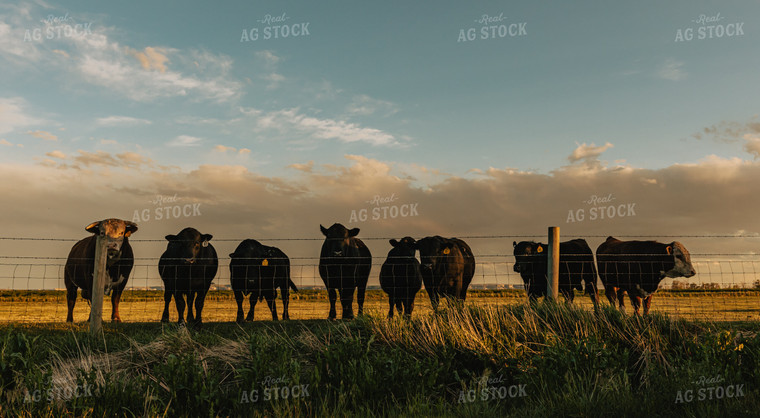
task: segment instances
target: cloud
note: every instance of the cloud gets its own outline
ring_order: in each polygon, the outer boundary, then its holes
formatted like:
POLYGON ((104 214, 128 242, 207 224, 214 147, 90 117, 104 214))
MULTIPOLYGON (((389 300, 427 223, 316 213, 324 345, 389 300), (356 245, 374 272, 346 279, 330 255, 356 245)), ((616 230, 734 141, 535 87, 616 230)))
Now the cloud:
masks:
POLYGON ((255 54, 256 57, 261 60, 267 65, 271 66, 275 66, 281 62, 282 58, 275 55, 272 51, 268 50, 263 50, 261 51, 256 51, 255 54))
POLYGON ((347 110, 350 114, 359 115, 370 115, 378 113, 385 117, 393 115, 399 111, 397 107, 393 103, 386 101, 374 99, 366 95, 355 96, 352 102, 348 107, 347 110))
POLYGON ((684 64, 683 62, 680 62, 673 59, 668 59, 661 66, 658 70, 657 74, 660 78, 673 81, 680 81, 686 78, 687 74, 682 68, 684 64))
POLYGON ((235 153, 239 155, 246 155, 251 153, 251 149, 243 148, 239 150, 233 147, 230 147, 222 145, 217 145, 214 147, 214 151, 224 153, 235 153))
POLYGON ((162 48, 147 47, 142 51, 138 51, 127 47, 126 50, 128 54, 133 56, 137 59, 144 70, 156 70, 164 74, 167 70, 166 63, 169 59, 165 54, 166 51, 162 48))
POLYGON ((180 135, 171 141, 166 144, 169 146, 184 147, 199 146, 203 139, 187 135, 180 135))
POLYGON ((0 98, 0 134, 10 133, 20 128, 43 123, 44 121, 38 118, 29 115, 26 109, 27 105, 25 100, 18 97, 12 98, 0 98))
POLYGON ((69 156, 59 151, 53 151, 45 155, 62 160, 64 161, 56 165, 57 168, 66 168, 79 170, 92 167, 97 168, 113 168, 134 169, 154 165, 151 159, 134 152, 126 152, 117 154, 113 154, 103 151, 90 152, 81 150, 78 150, 76 155, 69 156))
POLYGON ((753 155, 755 159, 760 158, 760 136, 753 136, 748 134, 744 136, 746 141, 744 145, 744 150, 749 153, 753 155))
POLYGON ((49 141, 57 141, 58 137, 50 132, 38 130, 36 131, 27 131, 26 134, 33 136, 37 138, 49 141))
POLYGON ((14 144, 13 144, 8 141, 4 139, 0 139, 0 145, 7 146, 14 146, 14 144))
POLYGON ((115 145, 119 143, 115 140, 105 139, 101 139, 99 142, 100 144, 105 145, 115 145))
POLYGON ((582 160, 588 161, 597 160, 602 153, 608 149, 613 147, 613 144, 606 142, 605 145, 597 147, 595 144, 588 145, 585 143, 579 145, 567 159, 572 163, 582 160))
POLYGON ((361 142, 376 146, 397 146, 402 144, 392 135, 379 129, 364 127, 358 124, 345 121, 326 118, 322 119, 302 114, 296 108, 263 113, 259 111, 254 112, 248 111, 247 114, 252 115, 256 118, 257 127, 262 130, 273 129, 282 132, 291 132, 304 135, 310 138, 317 139, 336 140, 346 143, 352 143, 361 142))
POLYGON ((44 155, 46 155, 53 158, 61 159, 65 159, 68 157, 64 153, 58 150, 54 150, 56 151, 49 152, 44 155))
POLYGON ((107 117, 98 118, 96 121, 97 124, 103 126, 111 126, 134 125, 148 125, 153 123, 149 120, 125 116, 109 116, 107 117))
POLYGON ((274 72, 269 74, 261 77, 268 82, 267 89, 272 90, 278 88, 279 86, 286 78, 280 74, 274 73, 274 72))

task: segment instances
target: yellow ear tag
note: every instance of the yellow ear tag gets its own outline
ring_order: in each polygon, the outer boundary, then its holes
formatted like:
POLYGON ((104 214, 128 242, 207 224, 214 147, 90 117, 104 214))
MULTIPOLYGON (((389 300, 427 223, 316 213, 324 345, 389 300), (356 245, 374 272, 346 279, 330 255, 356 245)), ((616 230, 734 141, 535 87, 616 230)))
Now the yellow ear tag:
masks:
POLYGON ((538 254, 539 253, 543 252, 543 247, 539 246, 537 250, 538 254))
POLYGON ((443 251, 443 254, 447 255, 450 254, 450 250, 449 248, 445 248, 443 251))
POLYGON ((268 261, 269 260, 265 259, 263 260, 261 265, 264 266, 268 266, 268 261))

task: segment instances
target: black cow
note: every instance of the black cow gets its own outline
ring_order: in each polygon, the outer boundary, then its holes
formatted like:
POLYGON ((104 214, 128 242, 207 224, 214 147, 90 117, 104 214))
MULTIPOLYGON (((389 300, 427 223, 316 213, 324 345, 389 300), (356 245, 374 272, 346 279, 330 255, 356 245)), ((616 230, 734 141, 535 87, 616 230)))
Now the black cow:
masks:
POLYGON ((67 291, 67 303, 68 307, 67 322, 73 322, 73 312, 76 301, 78 288, 82 288, 82 297, 90 303, 92 297, 93 277, 95 267, 96 235, 105 237, 107 244, 107 253, 106 270, 110 279, 105 282, 105 295, 111 294, 112 310, 111 319, 115 322, 121 322, 118 310, 120 298, 134 264, 134 257, 132 249, 127 238, 138 229, 136 223, 115 219, 107 219, 102 221, 90 223, 84 230, 96 234, 79 241, 73 246, 68 256, 64 271, 64 280, 67 291))
POLYGON ((290 261, 286 254, 278 248, 264 245, 253 239, 246 239, 239 244, 234 253, 230 253, 230 280, 237 304, 237 322, 243 322, 243 303, 244 295, 250 294, 250 309, 244 320, 251 322, 254 318, 254 309, 257 302, 265 298, 272 315, 272 319, 277 321, 276 303, 275 299, 277 295, 276 289, 279 288, 283 301, 283 319, 289 319, 288 309, 289 301, 288 289, 291 288, 297 292, 297 288, 290 278, 290 261))
POLYGON ((455 238, 445 238, 438 236, 433 236, 418 240, 416 245, 420 252, 421 268, 421 273, 425 288, 429 295, 433 309, 437 309, 440 296, 449 296, 464 301, 466 297, 466 291, 474 275, 475 267, 475 259, 469 246, 462 240, 455 238))
POLYGON ((389 252, 386 260, 381 268, 379 279, 381 287, 389 296, 389 318, 393 317, 395 306, 399 313, 407 316, 411 316, 416 295, 422 287, 422 279, 419 261, 415 258, 416 248, 416 241, 410 237, 405 237, 398 241, 392 238, 389 242, 394 247, 389 252))
POLYGON ((620 311, 625 312, 623 293, 627 292, 637 316, 643 297, 644 315, 648 314, 653 294, 658 288, 660 281, 665 278, 686 277, 692 277, 697 273, 691 263, 689 251, 679 242, 675 241, 669 244, 660 243, 655 241, 621 241, 609 236, 606 241, 599 246, 596 252, 600 279, 605 288, 605 293, 612 306, 617 298, 620 311))
MULTIPOLYGON (((560 258, 559 263, 559 290, 568 302, 572 302, 574 298, 574 290, 585 291, 596 307, 598 305, 597 276, 597 271, 592 250, 584 239, 575 239, 559 243, 560 258)), ((519 243, 513 242, 513 251, 515 258, 514 271, 520 273, 525 285, 529 298, 534 300, 547 294, 547 277, 548 273, 547 244, 522 241, 519 243)))
POLYGON ((165 303, 161 321, 169 322, 169 314, 168 310, 172 296, 174 296, 179 318, 178 323, 184 323, 185 295, 188 304, 187 322, 202 324, 202 311, 206 295, 218 269, 218 258, 215 249, 209 242, 213 236, 208 234, 202 234, 194 228, 186 228, 176 235, 169 235, 165 237, 168 242, 166 251, 162 254, 158 265, 159 273, 164 283, 165 289, 164 299, 165 303), (193 313, 193 302, 196 308, 195 317, 193 313))
POLYGON ((326 230, 321 224, 320 229, 326 238, 321 248, 319 267, 319 273, 327 289, 330 303, 330 309, 328 319, 336 319, 335 303, 337 298, 336 291, 340 292, 343 319, 350 319, 354 317, 352 307, 354 290, 358 288, 357 298, 359 315, 363 314, 363 307, 366 287, 371 268, 372 257, 368 248, 360 239, 356 238, 360 230, 356 228, 349 230, 340 224, 336 223, 326 230))

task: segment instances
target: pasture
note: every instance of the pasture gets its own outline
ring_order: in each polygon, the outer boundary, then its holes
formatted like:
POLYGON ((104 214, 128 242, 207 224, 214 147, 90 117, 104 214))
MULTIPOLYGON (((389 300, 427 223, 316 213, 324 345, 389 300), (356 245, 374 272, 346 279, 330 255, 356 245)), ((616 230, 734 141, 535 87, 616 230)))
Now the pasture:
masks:
POLYGON ((163 305, 160 291, 126 291, 121 309, 124 323, 104 322, 104 332, 95 338, 88 332, 86 303, 78 303, 74 324, 65 324, 65 299, 61 292, 5 292, 0 295, 3 322, 0 326, 0 369, 2 373, 0 416, 13 416, 373 416, 755 416, 760 407, 760 324, 757 320, 758 292, 716 292, 658 291, 653 303, 654 313, 644 319, 618 313, 604 300, 600 312, 594 312, 588 299, 577 294, 575 306, 551 303, 526 304, 522 290, 471 290, 465 308, 445 304, 434 314, 424 292, 418 296, 413 319, 386 319, 387 301, 381 291, 371 291, 367 300, 367 314, 351 321, 328 321, 325 291, 303 291, 291 300, 291 321, 272 322, 263 303, 257 306, 256 321, 239 325, 234 322, 235 303, 230 292, 216 291, 209 296, 204 324, 200 329, 157 322, 163 305))

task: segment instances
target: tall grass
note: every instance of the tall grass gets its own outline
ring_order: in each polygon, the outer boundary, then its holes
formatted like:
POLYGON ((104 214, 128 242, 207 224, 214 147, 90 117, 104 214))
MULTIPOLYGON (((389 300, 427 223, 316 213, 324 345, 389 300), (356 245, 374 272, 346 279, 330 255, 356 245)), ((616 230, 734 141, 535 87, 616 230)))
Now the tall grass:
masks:
POLYGON ((168 416, 273 416, 593 416, 756 415, 760 405, 757 395, 760 384, 757 326, 745 325, 742 332, 719 325, 670 319, 666 316, 632 317, 609 308, 591 311, 561 304, 545 303, 498 307, 448 306, 434 314, 407 319, 367 315, 350 322, 262 322, 241 327, 233 324, 209 324, 200 332, 174 326, 154 328, 132 324, 115 325, 97 339, 83 332, 54 331, 33 336, 31 331, 0 327, 0 368, 2 372, 0 413, 7 416, 111 415, 168 416), (743 397, 676 404, 678 391, 700 388, 694 383, 700 376, 719 377, 722 385, 743 384, 743 397), (28 392, 90 384, 92 395, 69 399, 29 401, 28 392), (264 399, 265 391, 282 386, 305 388, 308 395, 285 399, 264 399), (521 388, 521 396, 497 397, 489 389, 521 388), (477 393, 475 401, 464 394, 477 393), (32 343, 44 350, 31 350, 32 343))

